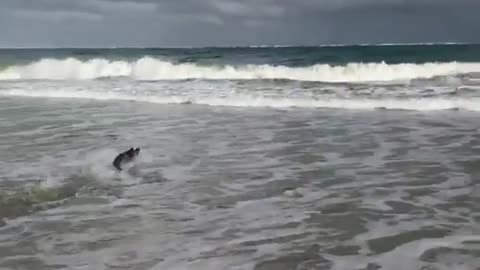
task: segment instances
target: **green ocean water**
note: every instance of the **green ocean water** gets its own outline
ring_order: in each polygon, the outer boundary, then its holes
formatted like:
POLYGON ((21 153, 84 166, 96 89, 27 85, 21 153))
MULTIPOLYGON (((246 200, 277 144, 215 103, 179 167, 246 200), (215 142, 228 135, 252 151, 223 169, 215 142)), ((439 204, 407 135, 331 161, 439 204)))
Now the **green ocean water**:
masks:
POLYGON ((294 66, 307 66, 317 64, 329 64, 340 65, 355 62, 384 62, 393 64, 404 63, 449 62, 453 61, 464 62, 480 62, 480 45, 474 44, 437 44, 426 45, 419 44, 417 45, 370 45, 311 47, 264 47, 210 48, 119 48, 97 49, 68 48, 48 49, 0 49, 0 64, 5 66, 35 61, 45 58, 64 59, 70 57, 84 60, 88 59, 101 58, 120 60, 130 60, 148 56, 169 59, 177 63, 244 64, 264 64, 294 66))

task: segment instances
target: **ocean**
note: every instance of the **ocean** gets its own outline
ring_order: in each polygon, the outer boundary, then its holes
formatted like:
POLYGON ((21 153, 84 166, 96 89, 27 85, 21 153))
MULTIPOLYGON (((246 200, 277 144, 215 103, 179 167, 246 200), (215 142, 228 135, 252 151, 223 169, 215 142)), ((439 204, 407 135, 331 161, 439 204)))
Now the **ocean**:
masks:
POLYGON ((298 47, 293 46, 217 48, 0 49, 0 269, 115 269, 148 270, 191 269, 280 270, 295 269, 367 270, 479 270, 480 261, 480 45, 464 44, 377 45, 298 47), (111 165, 114 157, 132 147, 140 147, 140 155, 120 172, 111 165))

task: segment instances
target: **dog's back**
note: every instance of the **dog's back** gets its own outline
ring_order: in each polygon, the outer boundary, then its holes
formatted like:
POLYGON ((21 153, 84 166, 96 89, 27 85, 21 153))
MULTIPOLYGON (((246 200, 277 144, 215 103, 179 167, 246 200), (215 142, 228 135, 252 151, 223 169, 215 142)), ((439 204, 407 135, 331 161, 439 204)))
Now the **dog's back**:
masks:
POLYGON ((128 162, 132 161, 135 157, 139 155, 140 149, 138 148, 135 149, 131 148, 130 149, 120 154, 114 159, 113 164, 113 165, 116 169, 120 171, 122 170, 121 165, 128 162))
POLYGON ((121 168, 121 164, 125 157, 125 155, 126 154, 122 153, 120 154, 114 159, 113 164, 113 165, 116 169, 120 171, 122 170, 121 168))

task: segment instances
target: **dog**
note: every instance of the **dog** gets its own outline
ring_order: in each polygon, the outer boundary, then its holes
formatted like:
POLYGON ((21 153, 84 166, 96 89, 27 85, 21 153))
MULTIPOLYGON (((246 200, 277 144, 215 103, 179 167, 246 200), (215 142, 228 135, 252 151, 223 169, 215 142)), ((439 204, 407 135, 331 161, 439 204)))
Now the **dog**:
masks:
POLYGON ((114 160, 112 164, 118 171, 122 171, 122 165, 133 161, 139 154, 140 152, 140 148, 130 148, 130 149, 124 152, 119 154, 114 160))

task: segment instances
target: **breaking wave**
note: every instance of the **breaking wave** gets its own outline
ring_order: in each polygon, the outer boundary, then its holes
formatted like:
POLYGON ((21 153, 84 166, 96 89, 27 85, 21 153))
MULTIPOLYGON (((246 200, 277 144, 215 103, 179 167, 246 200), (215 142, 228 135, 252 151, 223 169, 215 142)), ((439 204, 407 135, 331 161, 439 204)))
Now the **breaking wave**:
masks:
POLYGON ((375 99, 359 98, 355 99, 343 98, 326 98, 308 99, 285 97, 272 98, 272 97, 241 95, 235 95, 224 97, 212 96, 200 97, 149 95, 134 95, 125 93, 98 92, 90 91, 77 91, 53 90, 49 91, 39 90, 18 90, 0 91, 0 95, 31 97, 66 98, 73 98, 109 101, 130 101, 163 104, 192 104, 214 106, 241 107, 293 108, 291 107, 306 108, 325 108, 334 109, 367 110, 383 109, 392 110, 431 111, 448 110, 457 110, 480 111, 480 98, 465 97, 467 98, 435 97, 401 99, 403 98, 375 99))
POLYGON ((460 63, 456 62, 415 64, 410 63, 398 64, 374 63, 352 63, 342 66, 334 66, 326 64, 321 64, 305 67, 295 67, 264 65, 225 66, 215 65, 206 66, 192 63, 177 64, 150 57, 144 57, 133 61, 111 60, 100 58, 81 61, 75 58, 60 59, 44 59, 28 64, 10 66, 0 71, 0 80, 26 80, 37 79, 60 80, 88 80, 109 77, 126 77, 135 80, 175 80, 192 79, 227 80, 281 79, 304 81, 337 82, 373 82, 406 80, 463 74, 473 72, 480 72, 480 63, 460 63))

